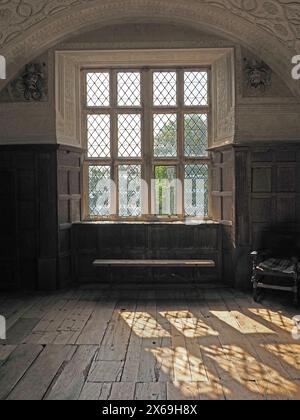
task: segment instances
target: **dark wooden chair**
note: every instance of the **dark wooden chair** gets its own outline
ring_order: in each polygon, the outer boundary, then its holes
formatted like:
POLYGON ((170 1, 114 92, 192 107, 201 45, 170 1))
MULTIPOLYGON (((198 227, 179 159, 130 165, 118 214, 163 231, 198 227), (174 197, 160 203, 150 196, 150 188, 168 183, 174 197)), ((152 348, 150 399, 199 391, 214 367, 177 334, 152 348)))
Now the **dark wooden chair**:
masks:
POLYGON ((300 279, 300 248, 298 243, 299 239, 298 235, 284 234, 273 234, 267 233, 267 245, 262 251, 255 251, 251 253, 252 263, 252 273, 253 297, 256 302, 261 302, 267 289, 279 290, 293 293, 295 306, 299 301, 300 279))

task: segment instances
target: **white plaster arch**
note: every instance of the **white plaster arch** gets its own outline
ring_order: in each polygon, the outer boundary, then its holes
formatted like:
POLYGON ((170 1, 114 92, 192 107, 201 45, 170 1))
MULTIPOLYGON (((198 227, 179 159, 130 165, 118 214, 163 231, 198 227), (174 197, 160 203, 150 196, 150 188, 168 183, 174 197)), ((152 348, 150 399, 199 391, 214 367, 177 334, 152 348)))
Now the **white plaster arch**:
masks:
MULTIPOLYGON (((0 5, 0 53, 6 57, 8 68, 8 77, 12 79, 22 66, 51 47, 76 33, 94 28, 126 21, 134 22, 140 19, 158 19, 188 25, 202 30, 206 28, 210 31, 238 42, 263 59, 280 75, 294 92, 300 95, 300 84, 291 78, 291 59, 300 45, 294 24, 297 23, 291 14, 291 10, 287 10, 288 5, 281 0, 137 0, 51 0, 47 2, 32 0, 21 1, 22 8, 16 12, 13 0, 7 0, 4 5, 0 5), (37 10, 37 3, 47 4, 37 10), (21 12, 22 23, 16 24, 20 17, 21 12), (5 16, 7 25, 2 25, 5 16)), ((292 11, 296 15, 300 10, 296 4, 292 11)))

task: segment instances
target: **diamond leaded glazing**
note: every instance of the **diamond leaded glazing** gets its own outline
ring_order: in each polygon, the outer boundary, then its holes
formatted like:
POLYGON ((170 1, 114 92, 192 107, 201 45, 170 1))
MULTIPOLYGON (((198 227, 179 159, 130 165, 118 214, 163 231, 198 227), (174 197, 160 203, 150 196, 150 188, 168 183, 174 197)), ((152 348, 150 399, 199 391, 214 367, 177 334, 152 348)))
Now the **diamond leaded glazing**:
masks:
POLYGON ((111 170, 110 166, 89 166, 89 213, 91 217, 102 216, 109 216, 111 212, 111 170))
POLYGON ((87 107, 108 107, 110 104, 110 74, 107 72, 99 72, 95 73, 87 73, 87 107))
POLYGON ((153 96, 154 106, 176 106, 177 102, 177 72, 153 72, 153 96))
POLYGON ((184 72, 184 104, 187 106, 208 106, 208 72, 184 72))
POLYGON ((88 71, 86 75, 86 95, 83 112, 86 119, 86 166, 88 170, 89 193, 85 208, 87 215, 95 219, 104 217, 139 218, 143 215, 148 216, 170 217, 186 215, 188 217, 208 217, 209 160, 208 155, 209 89, 209 70, 202 69, 162 67, 162 69, 141 67, 136 69, 103 69, 88 71))
POLYGON ((141 76, 139 72, 119 72, 118 75, 118 105, 123 107, 128 106, 128 107, 139 106, 141 105, 141 76))
POLYGON ((176 202, 177 198, 177 172, 175 166, 155 166, 155 214, 161 216, 169 216, 177 214, 176 202))
POLYGON ((177 114, 155 114, 153 118, 154 145, 154 157, 177 157, 177 114))
POLYGON ((88 157, 93 158, 103 158, 110 157, 110 143, 111 139, 110 134, 110 115, 103 114, 99 115, 88 115, 87 122, 88 149, 88 157))
POLYGON ((185 168, 185 212, 186 216, 193 217, 208 217, 208 164, 196 164, 194 165, 186 165, 185 168))
POLYGON ((185 156, 190 157, 198 157, 207 156, 208 154, 207 150, 208 146, 208 137, 207 114, 185 114, 184 119, 184 138, 185 156))
POLYGON ((119 165, 119 212, 120 216, 125 217, 136 217, 141 216, 142 207, 141 200, 142 189, 141 166, 139 165, 119 165))
POLYGON ((118 117, 118 153, 119 157, 141 157, 141 114, 120 114, 118 117))

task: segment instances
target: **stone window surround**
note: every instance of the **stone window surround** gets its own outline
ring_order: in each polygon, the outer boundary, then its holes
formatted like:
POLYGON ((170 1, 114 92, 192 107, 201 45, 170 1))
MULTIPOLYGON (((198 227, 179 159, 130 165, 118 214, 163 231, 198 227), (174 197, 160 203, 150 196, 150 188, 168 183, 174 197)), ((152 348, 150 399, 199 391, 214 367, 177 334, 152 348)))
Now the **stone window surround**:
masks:
MULTIPOLYGON (((60 144, 84 149, 85 142, 84 138, 85 134, 82 108, 84 103, 84 77, 80 77, 85 70, 114 68, 151 67, 211 67, 211 110, 212 118, 209 142, 209 148, 218 145, 231 144, 234 140, 234 111, 235 99, 234 48, 199 48, 194 49, 108 50, 99 51, 95 50, 91 51, 86 50, 78 51, 55 51, 55 93, 56 115, 56 141, 60 144)), ((83 188, 82 213, 86 216, 87 190, 83 188)))

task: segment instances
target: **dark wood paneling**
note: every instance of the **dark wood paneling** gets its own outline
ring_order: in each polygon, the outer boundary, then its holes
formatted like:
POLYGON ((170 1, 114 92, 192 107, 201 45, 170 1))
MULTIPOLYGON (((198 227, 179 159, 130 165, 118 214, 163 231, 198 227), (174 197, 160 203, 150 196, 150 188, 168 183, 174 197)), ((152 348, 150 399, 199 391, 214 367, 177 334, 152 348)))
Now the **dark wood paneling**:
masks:
POLYGON ((272 144, 267 147, 255 146, 249 147, 251 158, 251 166, 253 175, 251 196, 252 208, 251 223, 249 228, 252 236, 251 246, 256 247, 261 247, 264 241, 275 232, 298 232, 300 223, 300 146, 298 143, 292 144, 290 143, 285 145, 279 144, 272 144), (255 173, 260 173, 261 176, 255 177, 255 173))
POLYGON ((1 234, 0 243, 0 270, 1 274, 0 279, 0 289, 16 288, 19 282, 17 270, 16 269, 18 261, 17 246, 16 218, 15 195, 15 183, 16 175, 14 169, 14 164, 12 156, 8 153, 0 153, 0 230, 1 234))
POLYGON ((249 156, 249 152, 247 148, 240 148, 235 151, 235 170, 236 188, 235 186, 236 194, 235 202, 236 222, 236 241, 239 246, 248 246, 250 242, 250 234, 249 230, 250 220, 250 195, 249 197, 250 189, 251 177, 249 167, 250 158, 249 156))
MULTIPOLYGON (((94 224, 89 223, 85 224, 77 224, 73 226, 75 238, 77 267, 76 273, 77 281, 81 283, 94 281, 99 282, 110 274, 106 269, 94 269, 92 263, 94 259, 119 258, 140 258, 169 259, 173 258, 184 259, 212 259, 216 261, 217 265, 216 269, 183 270, 161 270, 158 274, 163 278, 172 275, 174 271, 188 277, 195 275, 198 281, 221 280, 222 270, 222 240, 221 227, 216 224, 208 224, 194 226, 162 224, 157 225, 153 224, 94 224)), ((131 278, 138 278, 142 281, 145 276, 145 270, 134 270, 129 271, 131 278)), ((114 275, 118 280, 129 276, 124 270, 115 270, 114 275)))
POLYGON ((252 192, 257 193, 267 192, 272 192, 272 168, 268 166, 266 167, 254 167, 252 171, 252 192))
POLYGON ((239 287, 250 287, 250 264, 249 255, 251 250, 262 247, 263 241, 276 231, 287 232, 299 232, 300 218, 300 147, 298 143, 292 144, 274 143, 270 144, 253 144, 240 146, 236 145, 212 150, 212 213, 215 220, 223 224, 223 279, 233 279, 235 285, 239 287))
MULTIPOLYGON (((228 146, 212 150, 211 190, 211 214, 219 224, 205 224, 197 226, 160 224, 76 224, 81 218, 81 151, 53 146, 25 146, 1 147, 0 160, 0 227, 1 231, 0 252, 1 288, 26 288, 53 289, 64 286, 74 279, 82 282, 99 280, 98 273, 92 268, 92 261, 97 258, 211 258, 217 261, 217 270, 197 273, 198 281, 210 279, 221 279, 242 287, 250 286, 249 275, 250 268, 249 255, 252 248, 259 248, 273 232, 299 232, 300 220, 300 144, 253 144, 241 146, 228 146)), ((133 274, 142 280, 146 272, 142 270, 133 274)), ((173 273, 167 272, 158 274, 163 279, 173 273)), ((120 271, 117 275, 120 279, 127 274, 120 271)), ((107 276, 108 272, 104 270, 100 276, 107 276)))
POLYGON ((1 230, 0 261, 1 273, 5 273, 0 280, 0 288, 10 289, 23 288, 29 289, 52 290, 65 285, 72 280, 73 253, 72 248, 72 223, 81 220, 81 200, 80 171, 81 151, 71 149, 61 148, 55 145, 22 145, 18 146, 2 146, 0 156, 0 226, 1 230))
POLYGON ((81 151, 67 148, 68 147, 60 147, 57 153, 57 164, 58 162, 57 172, 58 226, 59 231, 58 242, 58 275, 60 288, 72 282, 74 278, 74 252, 72 240, 72 224, 81 220, 81 151))
POLYGON ((222 225, 222 250, 223 266, 222 277, 223 281, 232 284, 234 283, 233 262, 233 246, 234 242, 233 238, 234 234, 235 211, 234 194, 235 181, 234 176, 235 172, 234 151, 232 146, 225 147, 217 148, 211 152, 212 162, 211 183, 212 187, 211 208, 211 212, 213 219, 222 225))
POLYGON ((217 149, 211 152, 212 158, 211 183, 212 187, 211 208, 212 216, 214 220, 227 224, 232 224, 234 220, 234 158, 233 147, 229 147, 217 149))
POLYGON ((0 195, 1 205, 0 210, 1 230, 0 265, 1 274, 0 283, 0 288, 11 289, 23 288, 28 289, 53 289, 57 286, 56 266, 57 244, 56 195, 56 146, 2 146, 0 156, 0 195))
POLYGON ((249 252, 254 249, 263 248, 266 241, 276 233, 285 232, 298 232, 300 219, 300 188, 299 184, 300 164, 300 147, 298 143, 292 144, 273 143, 266 145, 260 145, 254 144, 236 148, 237 167, 236 172, 236 214, 237 218, 236 233, 236 268, 236 285, 250 286, 249 273, 250 267, 249 252), (251 176, 250 183, 252 188, 248 188, 249 178, 249 172, 251 176))

